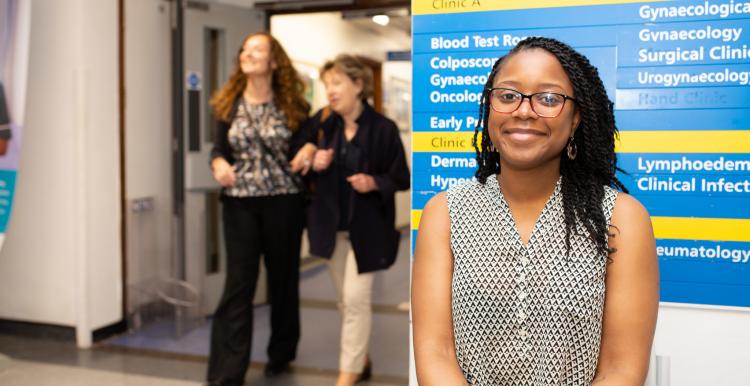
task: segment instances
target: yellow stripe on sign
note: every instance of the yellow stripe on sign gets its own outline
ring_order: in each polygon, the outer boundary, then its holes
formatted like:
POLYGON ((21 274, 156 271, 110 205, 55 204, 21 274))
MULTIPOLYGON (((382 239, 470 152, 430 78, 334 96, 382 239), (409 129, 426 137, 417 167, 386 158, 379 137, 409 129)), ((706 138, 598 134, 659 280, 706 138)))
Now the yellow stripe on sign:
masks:
POLYGON ((418 230, 421 218, 422 212, 422 210, 418 210, 414 209, 411 212, 411 229, 414 230, 418 230))
MULTIPOLYGON (((727 130, 725 131, 626 131, 620 132, 620 137, 616 144, 616 151, 622 153, 750 153, 750 130, 727 130)), ((412 137, 413 143, 413 150, 419 152, 475 152, 472 144, 473 132, 414 132, 412 137)))
MULTIPOLYGON (((472 147, 473 132, 413 132, 412 137, 412 150, 418 152, 475 152, 473 145, 472 147)), ((481 143, 481 135, 476 139, 481 143)))
POLYGON ((620 131, 620 139, 616 143, 616 151, 623 153, 750 153, 750 131, 740 130, 731 130, 727 131, 620 131))
MULTIPOLYGON (((537 0, 533 1, 523 0, 412 0, 412 13, 415 15, 438 14, 471 12, 509 10, 515 10, 545 8, 602 5, 623 4, 643 2, 642 0, 537 0)), ((657 0, 653 2, 668 1, 666 0, 657 0)))
MULTIPOLYGON (((652 216, 651 220, 654 228, 655 237, 661 239, 701 240, 718 241, 750 242, 750 219, 697 218, 673 217, 652 216)), ((411 230, 418 230, 422 214, 422 210, 412 210, 411 217, 411 230)))
POLYGON ((725 241, 750 242, 750 219, 697 218, 669 217, 659 217, 655 216, 651 218, 656 238, 667 239, 702 240, 725 241))

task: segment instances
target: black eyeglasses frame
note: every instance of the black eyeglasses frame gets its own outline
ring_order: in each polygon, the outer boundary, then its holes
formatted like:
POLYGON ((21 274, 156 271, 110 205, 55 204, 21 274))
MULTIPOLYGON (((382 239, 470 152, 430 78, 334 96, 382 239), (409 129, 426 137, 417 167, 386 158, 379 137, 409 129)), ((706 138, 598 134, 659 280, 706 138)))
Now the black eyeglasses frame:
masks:
POLYGON ((524 99, 528 98, 530 102, 530 106, 532 110, 537 116, 545 118, 555 118, 560 115, 565 106, 565 101, 570 100, 577 103, 575 98, 569 96, 561 93, 545 91, 529 94, 525 94, 515 89, 504 87, 494 87, 488 89, 489 104, 493 111, 502 114, 511 114, 517 110, 523 103, 524 99), (540 94, 551 94, 559 96, 563 98, 563 103, 558 112, 558 113, 553 116, 539 114, 534 107, 534 103, 532 97, 540 94), (509 112, 498 111, 493 105, 492 100, 492 95, 495 90, 507 90, 521 95, 520 101, 515 109, 509 112))

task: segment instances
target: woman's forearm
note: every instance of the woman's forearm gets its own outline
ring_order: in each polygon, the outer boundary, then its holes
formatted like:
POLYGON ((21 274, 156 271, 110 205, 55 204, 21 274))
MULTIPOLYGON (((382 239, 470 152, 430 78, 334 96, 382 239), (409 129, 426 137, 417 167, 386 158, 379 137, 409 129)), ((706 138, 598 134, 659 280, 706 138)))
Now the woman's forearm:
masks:
POLYGON ((612 370, 613 371, 600 372, 596 375, 590 386, 643 386, 643 381, 637 378, 641 378, 625 372, 612 370))
POLYGON ((463 373, 456 362, 456 357, 432 352, 424 352, 417 354, 417 376, 419 386, 464 386, 468 384, 464 377, 463 373))

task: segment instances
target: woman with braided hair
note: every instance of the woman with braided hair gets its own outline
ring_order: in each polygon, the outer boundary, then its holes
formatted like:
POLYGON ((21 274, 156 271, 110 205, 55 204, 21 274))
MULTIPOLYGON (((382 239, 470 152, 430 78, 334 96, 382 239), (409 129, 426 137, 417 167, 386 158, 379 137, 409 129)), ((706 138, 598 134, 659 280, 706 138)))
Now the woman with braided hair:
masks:
POLYGON ((612 106, 597 71, 586 58, 564 43, 548 38, 527 38, 495 63, 482 96, 474 143, 479 164, 475 179, 438 194, 425 205, 419 229, 413 268, 412 305, 417 373, 420 385, 644 385, 658 307, 658 271, 654 237, 648 213, 639 202, 628 194, 616 176, 615 138, 617 134, 612 106))

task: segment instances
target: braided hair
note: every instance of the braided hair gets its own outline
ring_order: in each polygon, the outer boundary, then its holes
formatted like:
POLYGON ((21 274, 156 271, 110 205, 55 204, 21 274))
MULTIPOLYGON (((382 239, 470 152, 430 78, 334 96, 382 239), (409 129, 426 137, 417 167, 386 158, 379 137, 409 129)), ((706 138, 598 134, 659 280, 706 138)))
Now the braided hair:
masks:
POLYGON ((539 37, 531 37, 521 41, 507 54, 495 62, 482 94, 479 111, 479 119, 475 127, 473 141, 478 167, 475 176, 480 183, 484 184, 489 176, 500 173, 500 155, 492 145, 488 130, 488 121, 490 110, 490 90, 502 64, 510 57, 527 49, 543 49, 556 57, 571 81, 576 99, 576 106, 579 110, 581 121, 573 136, 578 151, 574 161, 561 154, 560 170, 564 220, 566 228, 566 251, 570 253, 570 234, 581 232, 580 225, 603 255, 613 252, 607 245, 608 228, 601 204, 604 194, 604 186, 610 186, 628 192, 616 176, 617 164, 615 150, 615 138, 619 135, 614 121, 613 104, 608 97, 597 70, 588 59, 566 44, 554 39, 539 37), (481 128, 481 144, 476 142, 481 128))

